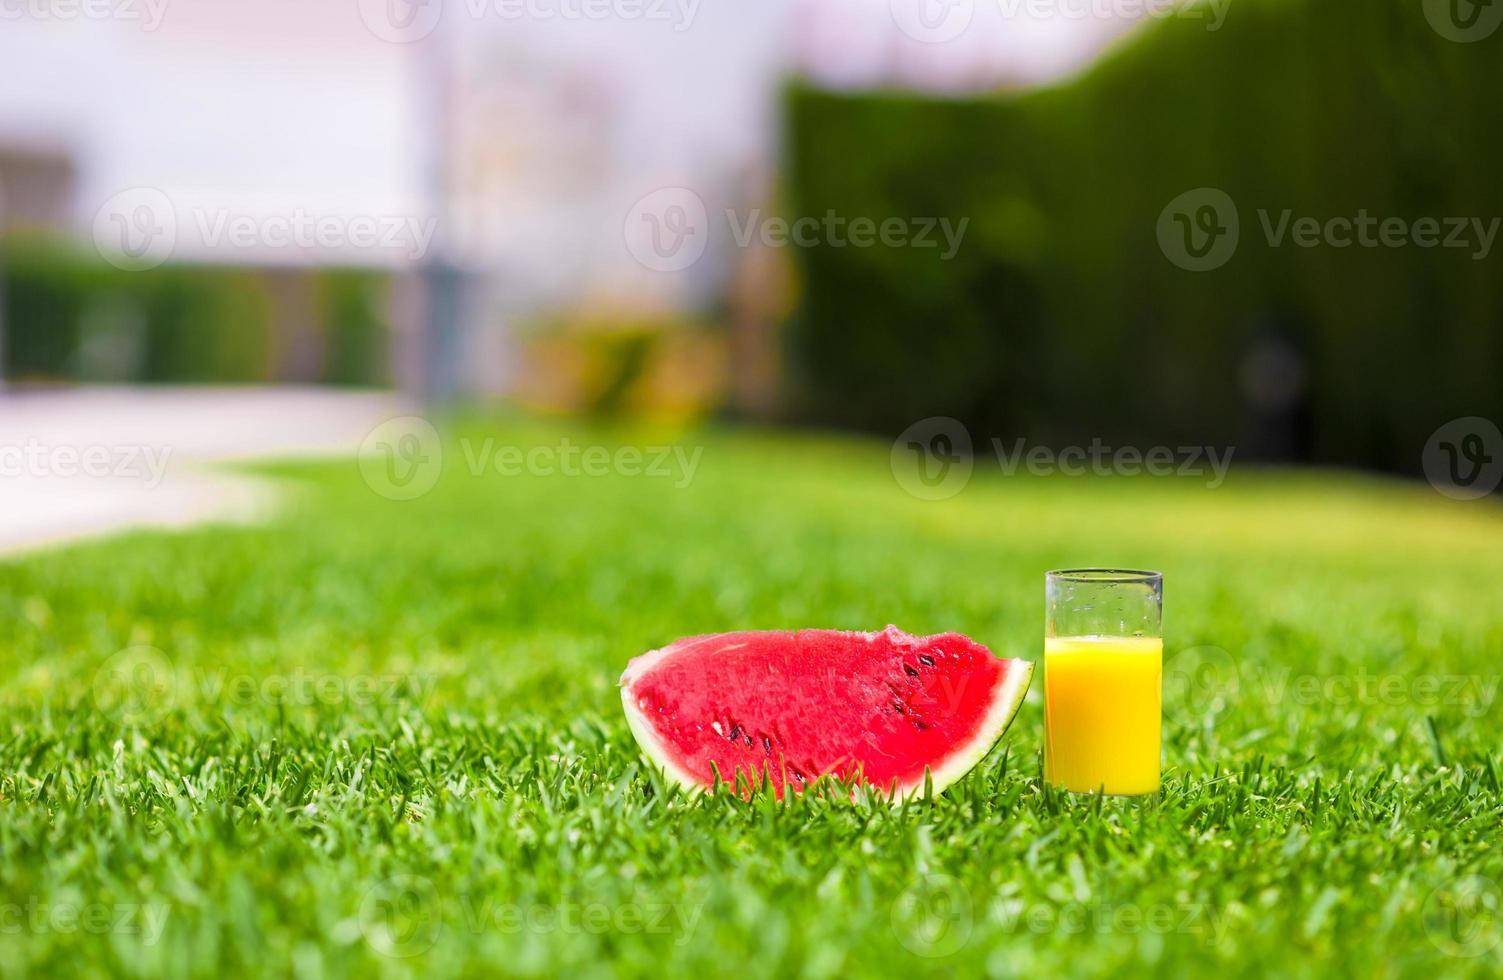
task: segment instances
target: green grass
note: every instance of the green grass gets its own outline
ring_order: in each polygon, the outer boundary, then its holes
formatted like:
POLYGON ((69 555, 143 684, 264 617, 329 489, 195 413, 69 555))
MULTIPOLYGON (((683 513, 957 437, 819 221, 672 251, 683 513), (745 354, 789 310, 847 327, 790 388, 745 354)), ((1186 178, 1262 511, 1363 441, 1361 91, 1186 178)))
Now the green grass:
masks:
MULTIPOLYGON (((704 453, 690 486, 651 477, 473 476, 453 443, 438 487, 417 501, 393 502, 370 492, 352 461, 272 468, 294 491, 288 509, 270 526, 136 534, 0 564, 0 975, 407 976, 670 974, 675 976, 1080 975, 1496 976, 1503 966, 1495 892, 1474 893, 1475 875, 1502 883, 1497 685, 1503 641, 1503 517, 1495 505, 1451 503, 1423 486, 1342 475, 1234 472, 1219 490, 1181 479, 978 477, 952 501, 918 502, 893 481, 885 443, 712 431, 681 436, 704 453), (1065 797, 1040 784, 1041 678, 998 752, 942 799, 894 808, 859 798, 746 803, 671 793, 638 759, 614 684, 627 658, 685 633, 805 626, 965 631, 1009 657, 1040 651, 1043 571, 1076 564, 1157 566, 1167 574, 1166 785, 1157 801, 1065 797), (121 689, 118 669, 147 683, 121 689)), ((663 434, 551 429, 511 422, 463 432, 515 444, 658 442, 663 434)))

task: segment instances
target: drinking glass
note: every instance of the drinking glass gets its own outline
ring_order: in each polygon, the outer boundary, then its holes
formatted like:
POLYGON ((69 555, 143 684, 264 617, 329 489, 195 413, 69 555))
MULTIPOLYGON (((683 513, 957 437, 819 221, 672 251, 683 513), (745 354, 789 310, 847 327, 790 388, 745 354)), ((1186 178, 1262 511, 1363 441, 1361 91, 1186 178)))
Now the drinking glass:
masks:
POLYGON ((1050 783, 1073 792, 1100 792, 1110 795, 1154 794, 1160 789, 1162 689, 1162 576, 1159 572, 1115 569, 1067 569, 1046 573, 1046 631, 1044 665, 1046 726, 1045 774, 1050 783))

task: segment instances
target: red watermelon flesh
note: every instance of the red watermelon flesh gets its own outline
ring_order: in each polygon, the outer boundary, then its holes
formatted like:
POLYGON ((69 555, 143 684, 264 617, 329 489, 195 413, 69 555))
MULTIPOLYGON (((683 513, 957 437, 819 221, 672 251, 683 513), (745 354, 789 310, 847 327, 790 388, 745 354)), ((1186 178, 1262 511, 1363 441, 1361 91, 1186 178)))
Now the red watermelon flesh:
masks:
POLYGON ((1009 725, 1026 693, 1034 665, 1026 661, 998 659, 985 647, 956 632, 917 638, 891 626, 880 632, 805 630, 793 632, 738 632, 685 638, 631 660, 621 679, 623 705, 634 736, 650 760, 683 786, 711 788, 716 780, 759 782, 764 772, 780 799, 786 787, 798 792, 821 775, 860 780, 897 799, 924 791, 926 769, 936 794, 961 777, 987 754, 1009 725))

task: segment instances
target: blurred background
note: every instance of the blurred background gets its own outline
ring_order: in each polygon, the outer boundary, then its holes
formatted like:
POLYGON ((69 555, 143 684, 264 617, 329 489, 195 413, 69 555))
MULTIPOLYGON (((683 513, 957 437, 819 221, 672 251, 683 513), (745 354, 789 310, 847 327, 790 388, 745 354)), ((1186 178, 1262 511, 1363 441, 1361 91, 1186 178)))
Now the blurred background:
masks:
POLYGON ((0 0, 0 976, 713 977, 733 962, 744 977, 1503 976, 1503 848, 1498 848, 1503 454, 1503 0, 0 0), (682 800, 638 757, 616 681, 630 657, 697 633, 811 627, 965 632, 1001 655, 1038 660, 1046 568, 1157 568, 1167 575, 1163 798, 1144 805, 1056 793, 1042 777, 1043 673, 1006 743, 945 799, 887 810, 826 798, 787 808, 682 800), (149 938, 94 917, 120 911, 160 915, 149 938), (693 919, 661 933, 637 913, 656 909, 693 919), (567 909, 610 912, 605 926, 569 926, 567 909))
MULTIPOLYGON (((1419 475, 1426 438, 1452 418, 1503 418, 1503 288, 1490 236, 1503 204, 1494 166, 1503 74, 1496 33, 1503 7, 1425 0, 879 0, 261 0, 8 0, 0 8, 0 353, 8 413, 30 398, 107 386, 299 386, 388 390, 414 405, 503 401, 542 413, 749 420, 894 433, 927 416, 951 416, 989 437, 1237 446, 1239 460, 1332 464, 1419 475)), ((82 413, 80 425, 132 410, 115 396, 82 413)), ((297 413, 339 412, 337 399, 313 400, 297 413)))

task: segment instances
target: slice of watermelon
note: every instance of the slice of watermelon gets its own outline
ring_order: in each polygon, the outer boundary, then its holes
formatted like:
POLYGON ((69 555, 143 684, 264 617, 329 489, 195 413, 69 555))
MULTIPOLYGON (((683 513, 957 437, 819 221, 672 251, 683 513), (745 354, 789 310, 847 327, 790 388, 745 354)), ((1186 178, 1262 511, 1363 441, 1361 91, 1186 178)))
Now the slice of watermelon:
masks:
POLYGON ((924 791, 926 769, 939 793, 981 761, 1009 726, 1026 693, 1034 666, 1027 661, 999 659, 983 646, 956 632, 919 638, 891 626, 880 632, 805 630, 794 632, 739 632, 686 638, 633 659, 621 677, 622 700, 631 730, 649 760, 686 788, 713 788, 715 781, 760 780, 764 771, 779 799, 787 786, 798 792, 822 774, 861 780, 898 800, 924 791))

